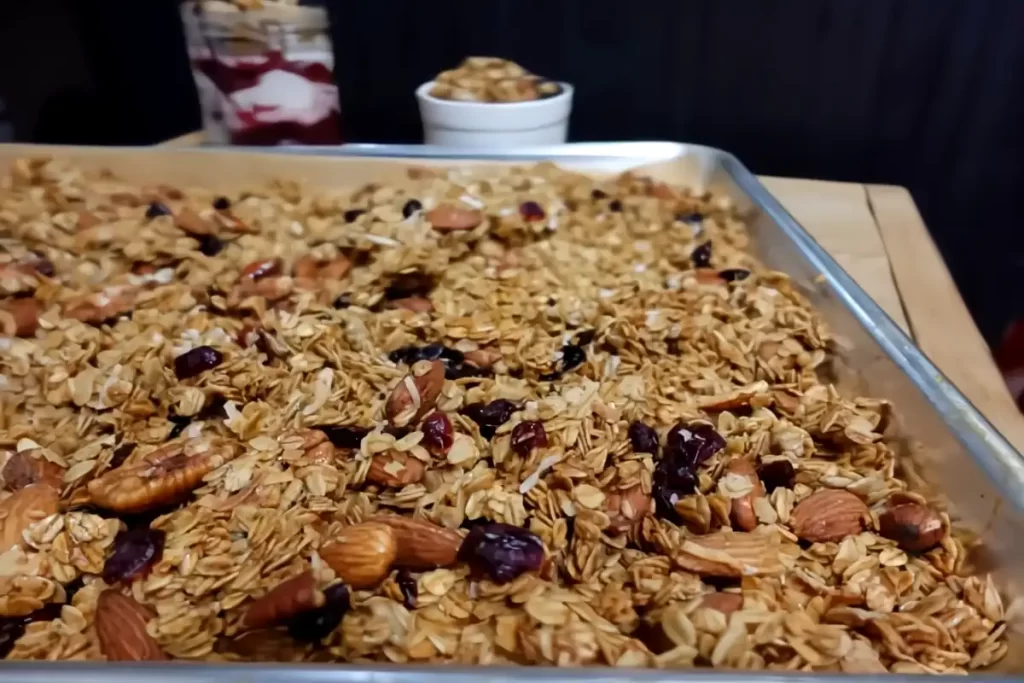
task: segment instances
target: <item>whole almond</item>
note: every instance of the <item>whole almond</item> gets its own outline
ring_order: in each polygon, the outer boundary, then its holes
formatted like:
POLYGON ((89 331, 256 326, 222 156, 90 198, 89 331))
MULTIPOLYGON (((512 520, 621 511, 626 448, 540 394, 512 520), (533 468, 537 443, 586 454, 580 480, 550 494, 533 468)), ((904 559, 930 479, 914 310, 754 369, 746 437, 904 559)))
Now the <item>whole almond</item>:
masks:
POLYGON ((765 496, 764 488, 756 472, 754 465, 749 460, 738 458, 730 462, 726 469, 726 474, 745 478, 752 487, 751 491, 741 497, 731 499, 730 518, 734 527, 746 531, 751 531, 758 525, 758 519, 754 509, 754 501, 765 496))
POLYGON ((624 531, 632 527, 645 517, 652 508, 652 499, 650 494, 644 494, 641 486, 638 484, 628 489, 605 492, 604 508, 610 519, 609 529, 613 531, 624 531))
POLYGON ((386 414, 388 419, 394 426, 403 427, 420 419, 433 409, 444 385, 445 371, 443 362, 436 361, 420 361, 413 365, 412 371, 395 386, 386 404, 386 414))
POLYGON ((317 588, 312 571, 307 571, 281 583, 249 605, 242 619, 241 626, 245 629, 258 629, 281 623, 301 613, 321 607, 325 601, 325 595, 317 588))
POLYGON ((442 204, 426 213, 426 219, 436 231, 445 232, 474 229, 483 221, 483 215, 479 210, 462 208, 449 204, 442 204))
POLYGON ((811 542, 839 541, 849 536, 860 533, 869 514, 866 504, 854 494, 848 491, 839 489, 824 489, 814 493, 800 502, 792 511, 790 521, 793 531, 800 539, 811 542))
POLYGON ((456 563, 457 554, 463 539, 459 533, 425 520, 393 515, 375 517, 374 521, 385 524, 391 528, 395 534, 397 545, 396 565, 415 570, 424 570, 450 566, 456 563))
POLYGON ((22 488, 0 502, 0 553, 23 543, 23 532, 32 524, 58 512, 59 493, 55 488, 45 483, 36 483, 22 488))
POLYGON ((146 624, 154 616, 148 609, 133 599, 113 589, 106 589, 98 597, 95 615, 95 627, 101 649, 109 661, 160 661, 168 659, 154 639, 147 633, 146 624))
POLYGON ((191 209, 184 208, 175 215, 175 224, 182 230, 192 236, 206 236, 214 234, 215 230, 214 224, 201 217, 200 215, 191 209))
POLYGON ((388 525, 377 522, 365 522, 360 524, 344 527, 334 538, 320 549, 320 556, 346 584, 355 589, 362 589, 374 587, 386 577, 397 555, 397 541, 394 533, 388 525))
POLYGON ((11 456, 5 465, 0 475, 3 479, 5 486, 11 490, 16 491, 36 483, 43 483, 57 489, 62 488, 64 469, 58 465, 47 460, 41 454, 37 457, 33 456, 31 451, 22 451, 11 456))
POLYGON ((421 481, 425 471, 424 463, 408 453, 390 450, 373 456, 366 478, 369 482, 388 487, 400 487, 421 481))
POLYGON ((889 506, 879 517, 879 529, 882 536, 897 541, 900 548, 912 552, 924 552, 937 545, 946 536, 946 529, 942 518, 936 511, 925 505, 910 501, 894 503, 890 501, 889 506))
POLYGON ((39 318, 39 305, 36 299, 29 297, 12 299, 3 306, 3 310, 7 315, 3 316, 2 333, 20 337, 32 337, 38 328, 39 318))

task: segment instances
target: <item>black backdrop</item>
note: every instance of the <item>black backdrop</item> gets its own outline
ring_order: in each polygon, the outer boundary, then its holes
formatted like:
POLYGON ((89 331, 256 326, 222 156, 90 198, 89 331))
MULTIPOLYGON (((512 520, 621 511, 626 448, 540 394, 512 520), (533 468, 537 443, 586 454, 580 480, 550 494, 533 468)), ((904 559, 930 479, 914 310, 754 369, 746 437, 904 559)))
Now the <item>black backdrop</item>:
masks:
MULTIPOLYGON (((661 139, 697 142, 728 148, 758 173, 901 184, 912 192, 986 338, 995 340, 1011 316, 1024 317, 1024 173, 1019 162, 1024 144, 1024 0, 443 0, 329 0, 347 133, 352 140, 419 141, 420 130, 412 91, 416 85, 470 53, 512 57, 535 72, 575 83, 577 93, 570 133, 575 140, 661 139)), ((28 12, 36 4, 59 4, 74 17, 89 82, 70 104, 65 100, 40 128, 16 127, 19 137, 80 142, 149 143, 193 128, 198 119, 174 0, 38 0, 34 3, 8 3, 5 12, 28 12)), ((24 55, 34 36, 17 33, 5 53, 24 55)), ((14 65, 0 65, 0 96, 4 95, 3 73, 14 65)))

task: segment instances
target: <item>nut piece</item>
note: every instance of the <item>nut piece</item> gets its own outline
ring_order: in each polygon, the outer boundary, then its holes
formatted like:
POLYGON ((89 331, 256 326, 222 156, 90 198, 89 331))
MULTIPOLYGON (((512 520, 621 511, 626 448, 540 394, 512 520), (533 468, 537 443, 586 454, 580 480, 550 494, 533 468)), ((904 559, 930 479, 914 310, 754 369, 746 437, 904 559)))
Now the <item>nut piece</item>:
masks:
POLYGON ((434 310, 432 302, 428 299, 424 297, 413 296, 393 300, 389 302, 388 307, 391 308, 408 310, 414 312, 430 312, 434 310))
POLYGON ((922 504, 910 501, 893 503, 891 500, 888 507, 879 517, 879 527, 881 535, 897 542, 900 548, 912 552, 924 552, 937 545, 947 534, 942 518, 937 512, 922 504))
POLYGON ((9 301, 0 308, 0 332, 8 336, 29 337, 33 336, 38 328, 39 316, 39 304, 34 298, 16 298, 9 301))
POLYGON ((458 551, 463 539, 459 533, 425 520, 398 516, 379 516, 372 520, 389 526, 395 535, 397 546, 395 565, 416 570, 424 570, 450 566, 456 563, 458 551))
POLYGON ((483 221, 483 214, 479 210, 462 208, 449 204, 442 204, 426 213, 426 218, 431 224, 434 229, 440 232, 445 232, 474 229, 483 221))
POLYGON ((84 296, 71 300, 65 305, 63 313, 67 317, 91 324, 100 324, 133 310, 138 292, 137 288, 126 286, 113 286, 105 289, 101 292, 84 296))
POLYGON ((1 473, 5 486, 11 490, 16 491, 36 483, 41 483, 56 489, 62 488, 64 470, 58 465, 49 461, 42 457, 33 457, 30 450, 13 454, 6 463, 1 473))
POLYGON ((176 502, 200 485, 204 476, 229 459, 232 447, 224 443, 219 446, 209 445, 202 437, 183 443, 171 444, 154 451, 137 462, 111 470, 88 483, 88 491, 94 504, 118 513, 137 513, 176 502))
POLYGON ((854 494, 846 490, 834 489, 825 489, 814 493, 799 503, 792 511, 790 521, 794 533, 803 540, 811 542, 839 541, 849 536, 860 533, 869 514, 866 504, 854 494))
POLYGON ((403 427, 420 419, 434 408, 437 399, 443 389, 445 378, 444 363, 436 361, 420 361, 413 365, 412 371, 396 385, 386 404, 386 416, 393 426, 403 427))
POLYGON ((374 587, 386 577, 397 555, 397 544, 395 534, 389 526, 378 522, 365 522, 360 524, 343 528, 334 539, 320 548, 320 556, 346 584, 355 589, 362 589, 374 587))
POLYGON ((686 539, 678 550, 671 557, 680 568, 704 576, 732 577, 777 575, 782 573, 785 568, 782 562, 782 547, 777 533, 751 532, 736 532, 724 530, 710 534, 686 539))
POLYGON ((699 606, 706 608, 714 609, 726 615, 730 614, 741 609, 744 601, 743 595, 735 593, 721 592, 705 594, 699 606))
POLYGON ((421 461, 407 453, 390 450, 373 456, 366 478, 367 481, 383 486, 394 487, 401 487, 411 483, 419 482, 423 477, 425 469, 424 465, 421 461))
POLYGON ((114 589, 107 589, 102 592, 98 598, 95 616, 95 626, 101 649, 109 661, 162 661, 168 659, 154 639, 147 633, 146 622, 154 617, 149 610, 131 597, 126 596, 114 589))
POLYGON ((726 469, 726 485, 730 484, 732 479, 736 479, 747 486, 751 487, 750 491, 740 497, 731 497, 731 503, 730 518, 734 527, 746 531, 750 531, 757 527, 758 521, 754 508, 754 500, 765 496, 764 488, 757 474, 754 466, 749 460, 738 458, 730 462, 726 469))
POLYGON ((191 236, 206 236, 213 235, 215 231, 215 227, 213 223, 203 218, 197 213, 191 209, 184 208, 175 215, 175 222, 176 226, 191 236))
POLYGON ((481 348, 475 350, 466 352, 464 355, 465 360, 475 366, 482 369, 489 369, 504 358, 500 350, 488 348, 481 348))
POLYGON ((0 502, 0 553, 23 543, 23 533, 30 525, 58 512, 59 493, 55 488, 44 483, 26 486, 0 502))
POLYGON ((632 527, 646 516, 652 507, 652 499, 650 494, 644 494, 641 486, 638 484, 628 489, 605 492, 604 508, 610 519, 609 530, 616 532, 624 531, 632 527))
POLYGON ((259 629, 281 623, 303 612, 321 607, 325 602, 324 592, 317 589, 312 571, 307 571, 279 584, 250 605, 242 619, 241 624, 242 629, 259 629))

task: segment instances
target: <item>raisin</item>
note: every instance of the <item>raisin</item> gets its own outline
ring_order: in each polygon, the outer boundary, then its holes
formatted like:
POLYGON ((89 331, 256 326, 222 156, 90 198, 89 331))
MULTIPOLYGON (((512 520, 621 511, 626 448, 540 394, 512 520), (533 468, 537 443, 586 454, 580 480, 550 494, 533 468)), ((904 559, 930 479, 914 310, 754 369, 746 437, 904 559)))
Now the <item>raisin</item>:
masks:
POLYGON ((562 350, 562 371, 566 372, 575 368, 584 363, 586 359, 586 352, 582 347, 574 345, 565 345, 562 350))
POLYGON ((214 235, 204 235, 198 238, 200 252, 207 256, 211 257, 217 255, 223 249, 225 245, 223 241, 214 235))
POLYGON ((32 251, 35 258, 31 261, 31 265, 37 273, 46 277, 53 277, 55 273, 55 267, 53 263, 41 253, 36 251, 32 251))
POLYGON ((506 583, 513 580, 525 572, 538 570, 542 565, 545 555, 544 545, 540 538, 528 530, 503 523, 489 523, 473 527, 463 541, 458 552, 459 560, 467 563, 472 573, 478 576, 486 576, 498 583, 506 583))
POLYGON ((410 610, 415 609, 418 596, 418 585, 416 580, 407 570, 401 569, 396 574, 395 579, 403 597, 403 605, 410 610))
POLYGON ((732 269, 726 269, 719 271, 718 275, 727 282, 733 282, 745 280, 750 276, 750 271, 745 269, 736 268, 732 269))
POLYGON ((678 462, 694 470, 720 450, 725 447, 725 440, 711 426, 702 424, 690 425, 677 424, 667 434, 665 456, 678 462))
POLYGON ((158 216, 171 215, 171 210, 164 204, 160 202, 152 202, 147 208, 145 215, 146 218, 151 219, 158 217, 158 216))
POLYGON ((486 440, 493 437, 498 427, 508 421, 519 408, 515 403, 505 399, 498 399, 487 404, 479 403, 470 404, 463 409, 462 413, 478 424, 481 434, 486 440))
POLYGON ((135 527, 118 533, 114 540, 112 554, 106 559, 102 572, 103 579, 109 584, 140 577, 161 559, 167 534, 162 530, 145 527, 135 527))
POLYGON ((348 309, 351 305, 351 295, 347 293, 339 295, 334 301, 332 306, 336 309, 348 309))
POLYGON ((695 212, 681 213, 676 216, 676 220, 682 222, 692 224, 698 224, 702 223, 704 219, 704 215, 699 212, 693 211, 695 212))
POLYGON ((168 419, 173 425, 165 440, 171 440, 179 437, 192 422, 192 418, 185 416, 179 416, 175 414, 169 414, 168 419))
POLYGON ((16 641, 24 634, 26 626, 30 623, 27 617, 22 616, 20 617, 6 617, 0 618, 0 658, 5 658, 13 648, 16 641))
POLYGON ((618 199, 615 199, 609 202, 608 209, 615 212, 621 212, 623 208, 622 202, 618 199))
POLYGON ((346 223, 351 223, 355 221, 358 217, 367 212, 363 209, 351 209, 345 211, 343 215, 344 219, 346 223))
POLYGON ((453 430, 451 422, 445 413, 439 411, 435 411, 426 417, 420 428, 424 436, 422 442, 424 447, 431 453, 438 456, 447 454, 453 443, 453 430))
POLYGON ((408 218, 423 209, 422 203, 416 199, 410 199, 403 205, 402 212, 404 218, 408 218))
POLYGON ((586 346, 593 342, 596 335, 596 330, 583 330, 577 334, 574 344, 577 346, 586 346))
POLYGON ((523 219, 529 222, 534 222, 543 220, 546 215, 542 207, 536 202, 532 201, 522 202, 519 208, 519 212, 523 219))
POLYGON ((392 362, 409 365, 421 360, 441 360, 445 367, 445 378, 451 380, 467 377, 485 377, 491 375, 490 371, 479 368, 470 363, 466 363, 464 354, 460 351, 440 344, 429 344, 424 346, 413 345, 402 347, 389 353, 389 358, 392 362))
POLYGON ((658 516, 680 524, 682 520, 675 509, 675 503, 680 499, 695 492, 697 485, 697 476, 694 470, 667 457, 663 457, 656 466, 653 478, 653 495, 658 516))
POLYGON ((223 362, 223 354, 210 346, 200 346, 178 356, 174 360, 174 370, 178 379, 185 379, 194 377, 208 370, 215 368, 223 362))
POLYGON ((695 267, 708 267, 710 264, 712 252, 712 243, 709 240, 696 247, 691 253, 690 259, 695 267))
POLYGON ((523 457, 527 456, 535 449, 547 447, 548 443, 547 435, 543 424, 538 421, 524 421, 517 424, 512 430, 510 440, 511 449, 523 457))
POLYGON ((434 287, 436 282, 433 276, 419 271, 395 274, 385 290, 385 299, 394 300, 415 297, 426 297, 434 287))
POLYGON ((795 470, 792 464, 787 460, 779 460, 767 463, 763 463, 757 467, 757 472, 758 476, 762 482, 767 493, 770 493, 777 488, 793 488, 795 481, 795 470))
POLYGON ((212 204, 213 208, 219 211, 223 211, 229 209, 231 205, 230 201, 227 197, 219 196, 214 199, 212 204))
POLYGON ((659 449, 659 441, 657 432, 651 427, 639 421, 635 421, 628 427, 628 435, 634 452, 639 453, 648 453, 657 456, 659 449))
POLYGON ((595 188, 591 192, 591 198, 594 200, 599 200, 607 198, 608 194, 600 189, 595 188))
POLYGON ((110 464, 110 468, 113 469, 121 466, 136 448, 136 444, 133 442, 123 442, 114 449, 110 464))
POLYGON ((313 428, 323 432, 335 447, 347 449, 356 449, 360 448, 361 440, 372 431, 368 428, 350 426, 328 425, 315 425, 313 428))
POLYGON ((294 639, 301 642, 318 642, 332 633, 339 625, 344 615, 350 607, 350 596, 348 588, 343 584, 338 583, 324 590, 325 601, 322 606, 299 614, 290 621, 287 628, 289 635, 294 639))

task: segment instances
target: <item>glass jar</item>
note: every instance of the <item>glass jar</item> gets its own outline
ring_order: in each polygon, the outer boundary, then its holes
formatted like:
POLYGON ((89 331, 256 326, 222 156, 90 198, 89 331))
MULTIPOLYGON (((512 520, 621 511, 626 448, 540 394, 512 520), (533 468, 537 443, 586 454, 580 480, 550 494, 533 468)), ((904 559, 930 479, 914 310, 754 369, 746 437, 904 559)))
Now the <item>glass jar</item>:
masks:
POLYGON ((337 87, 333 78, 333 56, 326 12, 322 8, 267 4, 260 9, 243 11, 228 3, 185 2, 181 10, 192 69, 200 100, 207 141, 217 144, 253 145, 303 144, 312 145, 340 145, 340 107, 337 87))

